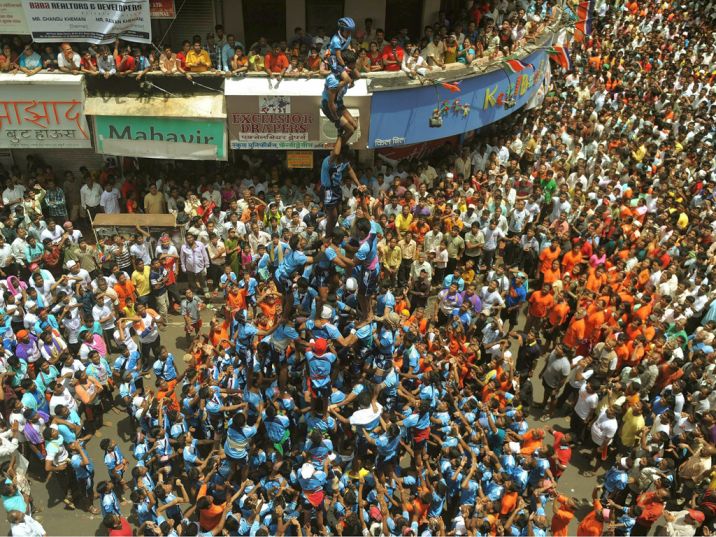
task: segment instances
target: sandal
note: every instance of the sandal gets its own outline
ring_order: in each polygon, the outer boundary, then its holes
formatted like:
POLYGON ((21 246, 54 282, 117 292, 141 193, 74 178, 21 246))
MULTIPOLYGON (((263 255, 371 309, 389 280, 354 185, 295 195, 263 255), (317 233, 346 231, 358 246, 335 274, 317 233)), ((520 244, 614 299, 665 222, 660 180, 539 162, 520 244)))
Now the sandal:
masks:
POLYGON ((65 504, 65 509, 70 510, 75 510, 76 508, 76 507, 72 501, 68 499, 64 499, 66 500, 63 500, 65 504))
POLYGON ((100 512, 100 511, 97 507, 93 506, 90 506, 88 510, 89 513, 94 515, 98 515, 100 512))

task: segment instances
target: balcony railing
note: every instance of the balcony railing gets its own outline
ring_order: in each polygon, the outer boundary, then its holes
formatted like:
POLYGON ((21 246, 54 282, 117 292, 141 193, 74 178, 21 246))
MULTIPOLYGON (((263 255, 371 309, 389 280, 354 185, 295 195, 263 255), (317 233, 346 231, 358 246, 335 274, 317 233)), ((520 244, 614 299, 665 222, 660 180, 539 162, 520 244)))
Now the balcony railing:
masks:
MULTIPOLYGON (((135 94, 143 95, 159 94, 178 95, 209 93, 221 93, 226 74, 220 71, 191 74, 191 81, 183 74, 168 75, 158 71, 150 71, 138 80, 131 74, 123 76, 115 75, 107 79, 102 76, 66 74, 69 76, 84 76, 88 95, 122 95, 135 94)), ((369 91, 393 90, 425 84, 426 79, 430 81, 449 82, 480 75, 501 68, 507 58, 523 58, 538 49, 549 45, 555 34, 561 27, 561 20, 551 25, 542 26, 534 37, 525 41, 508 57, 480 57, 468 65, 460 63, 447 64, 444 69, 437 67, 417 79, 411 78, 403 71, 378 71, 361 74, 368 80, 369 91)), ((254 77, 267 77, 266 72, 246 72, 239 76, 254 77)), ((29 78, 25 74, 19 73, 15 76, 29 78)), ((319 74, 315 73, 310 78, 320 78, 319 74)), ((62 74, 57 71, 52 72, 56 74, 62 74)))

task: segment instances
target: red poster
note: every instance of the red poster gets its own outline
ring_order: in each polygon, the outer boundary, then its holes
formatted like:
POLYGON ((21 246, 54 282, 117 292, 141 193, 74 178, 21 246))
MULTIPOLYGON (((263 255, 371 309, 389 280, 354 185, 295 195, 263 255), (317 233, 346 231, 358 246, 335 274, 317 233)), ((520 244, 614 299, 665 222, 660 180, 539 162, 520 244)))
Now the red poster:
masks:
POLYGON ((175 4, 174 0, 150 0, 150 8, 151 18, 162 19, 173 19, 176 17, 175 4))

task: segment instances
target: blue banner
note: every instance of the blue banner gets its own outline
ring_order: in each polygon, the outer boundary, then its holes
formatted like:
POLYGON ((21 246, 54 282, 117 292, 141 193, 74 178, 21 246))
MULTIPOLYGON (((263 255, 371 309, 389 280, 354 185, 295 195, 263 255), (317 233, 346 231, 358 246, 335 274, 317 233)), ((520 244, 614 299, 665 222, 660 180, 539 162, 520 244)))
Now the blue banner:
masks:
POLYGON ((464 79, 460 81, 443 84, 426 80, 425 86, 412 89, 380 91, 373 92, 371 102, 371 119, 368 147, 375 148, 414 144, 465 133, 482 127, 505 117, 524 106, 539 88, 544 78, 548 64, 547 51, 538 50, 520 61, 526 67, 519 72, 514 72, 503 62, 504 68, 482 75, 464 79), (431 124, 441 123, 440 127, 431 127, 431 124))

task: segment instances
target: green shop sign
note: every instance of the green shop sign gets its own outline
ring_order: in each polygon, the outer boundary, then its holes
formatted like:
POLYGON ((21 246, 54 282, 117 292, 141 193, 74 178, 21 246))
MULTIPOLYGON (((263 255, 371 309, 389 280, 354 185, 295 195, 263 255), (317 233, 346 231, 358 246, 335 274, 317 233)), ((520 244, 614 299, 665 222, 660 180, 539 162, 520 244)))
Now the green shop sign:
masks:
POLYGON ((226 148, 227 144, 225 119, 194 119, 166 117, 95 116, 96 149, 98 153, 125 156, 198 160, 226 160, 226 148))

